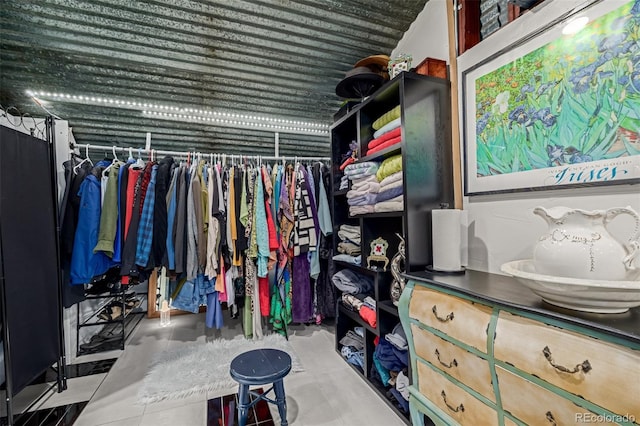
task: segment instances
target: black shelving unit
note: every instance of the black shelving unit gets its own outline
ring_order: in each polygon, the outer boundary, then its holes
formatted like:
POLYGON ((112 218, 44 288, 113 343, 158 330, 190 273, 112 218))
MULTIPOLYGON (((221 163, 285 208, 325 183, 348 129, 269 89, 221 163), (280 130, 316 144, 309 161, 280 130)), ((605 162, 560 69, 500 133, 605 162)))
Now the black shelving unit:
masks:
POLYGON ((147 312, 138 308, 145 304, 148 296, 147 293, 133 293, 139 301, 136 307, 131 308, 130 312, 126 313, 126 301, 128 293, 123 286, 122 290, 116 293, 111 293, 99 295, 92 295, 86 296, 86 300, 111 300, 83 321, 80 317, 80 305, 77 310, 76 345, 76 352, 78 356, 118 349, 124 350, 125 346, 125 342, 147 312), (102 326, 100 333, 104 335, 111 335, 115 339, 91 349, 81 348, 80 339, 80 329, 87 327, 98 327, 102 326), (108 305, 113 302, 117 302, 122 309, 122 314, 118 318, 111 320, 103 320, 98 318, 99 313, 108 305))
MULTIPOLYGON (((404 421, 409 423, 409 414, 401 412, 386 396, 386 390, 372 379, 370 372, 373 363, 374 339, 391 332, 399 322, 398 308, 391 301, 390 290, 392 279, 388 266, 386 271, 366 267, 372 240, 382 236, 388 243, 387 256, 390 260, 396 254, 401 235, 405 241, 405 272, 424 270, 432 261, 431 234, 431 210, 439 208, 443 203, 453 207, 453 179, 451 145, 450 84, 448 80, 404 72, 387 83, 371 96, 333 124, 331 128, 332 172, 332 209, 335 234, 342 223, 357 226, 361 229, 361 264, 334 261, 335 270, 349 269, 373 278, 377 320, 377 327, 372 327, 356 313, 338 303, 337 312, 335 349, 340 353, 339 340, 353 327, 360 326, 365 330, 364 371, 359 374, 404 421), (345 190, 338 190, 343 173, 339 168, 341 159, 349 150, 349 144, 356 140, 358 147, 356 162, 380 161, 398 154, 402 155, 404 207, 402 211, 373 213, 350 216, 345 190), (382 115, 400 104, 402 142, 367 156, 367 145, 373 138, 372 123, 382 115)), ((333 246, 336 250, 339 239, 335 237, 333 246)))

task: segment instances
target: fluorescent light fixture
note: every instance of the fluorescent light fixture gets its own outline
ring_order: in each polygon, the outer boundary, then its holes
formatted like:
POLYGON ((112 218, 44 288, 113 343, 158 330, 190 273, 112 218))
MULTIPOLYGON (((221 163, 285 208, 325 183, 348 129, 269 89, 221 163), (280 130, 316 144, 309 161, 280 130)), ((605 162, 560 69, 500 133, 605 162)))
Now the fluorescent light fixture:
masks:
POLYGON ((218 111, 197 109, 168 105, 144 103, 124 98, 101 98, 94 95, 73 95, 65 93, 56 93, 27 90, 26 94, 31 97, 40 98, 49 98, 53 101, 97 105, 107 105, 111 108, 117 108, 141 111, 144 116, 176 121, 183 121, 187 120, 214 123, 231 127, 252 128, 275 132, 305 134, 328 135, 328 125, 322 123, 283 119, 273 117, 218 111), (164 111, 174 111, 177 113, 168 113, 164 111), (230 118, 232 119, 224 119, 220 117, 230 118))
POLYGON ((570 21, 564 26, 562 30, 562 34, 566 35, 570 35, 575 34, 581 30, 586 26, 589 21, 589 18, 585 16, 579 17, 570 21))

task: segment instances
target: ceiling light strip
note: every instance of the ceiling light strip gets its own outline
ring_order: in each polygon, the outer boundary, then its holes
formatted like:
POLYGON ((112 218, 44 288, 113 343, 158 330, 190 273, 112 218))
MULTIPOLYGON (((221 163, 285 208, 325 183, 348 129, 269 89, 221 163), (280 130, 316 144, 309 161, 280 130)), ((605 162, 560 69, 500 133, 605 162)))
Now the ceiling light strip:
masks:
POLYGON ((207 120, 207 118, 216 118, 226 120, 226 123, 243 123, 244 125, 272 129, 281 128, 300 129, 306 132, 324 134, 328 134, 328 125, 314 122, 267 117, 253 114, 244 114, 173 106, 154 103, 142 102, 97 96, 74 95, 56 92, 34 91, 28 90, 26 95, 40 99, 51 99, 57 101, 109 106, 137 110, 141 110, 144 114, 161 116, 169 118, 178 115, 185 117, 194 117, 202 121, 220 122, 220 120, 207 120), (166 113, 164 114, 153 114, 155 113, 166 113))
POLYGON ((259 123, 215 117, 208 117, 196 115, 191 115, 176 113, 143 110, 143 115, 166 120, 181 121, 191 121, 200 122, 232 127, 249 128, 261 130, 274 131, 286 133, 314 134, 319 135, 328 135, 328 131, 319 129, 312 129, 301 127, 283 126, 266 123, 259 123))

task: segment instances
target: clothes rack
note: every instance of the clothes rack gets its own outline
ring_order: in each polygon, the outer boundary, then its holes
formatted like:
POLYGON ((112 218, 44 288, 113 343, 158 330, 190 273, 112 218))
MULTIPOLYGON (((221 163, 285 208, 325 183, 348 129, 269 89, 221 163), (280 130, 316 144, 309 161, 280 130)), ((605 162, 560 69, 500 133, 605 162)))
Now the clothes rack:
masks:
POLYGON ((195 151, 181 151, 159 150, 152 149, 146 150, 138 148, 89 144, 75 144, 70 145, 72 149, 97 150, 108 152, 123 152, 127 153, 132 152, 144 153, 150 156, 161 155, 167 155, 183 157, 190 157, 194 158, 199 156, 205 159, 212 156, 219 158, 232 160, 249 158, 257 160, 262 160, 273 161, 278 160, 311 161, 330 161, 330 157, 314 157, 292 156, 276 156, 221 154, 219 153, 206 153, 195 151))

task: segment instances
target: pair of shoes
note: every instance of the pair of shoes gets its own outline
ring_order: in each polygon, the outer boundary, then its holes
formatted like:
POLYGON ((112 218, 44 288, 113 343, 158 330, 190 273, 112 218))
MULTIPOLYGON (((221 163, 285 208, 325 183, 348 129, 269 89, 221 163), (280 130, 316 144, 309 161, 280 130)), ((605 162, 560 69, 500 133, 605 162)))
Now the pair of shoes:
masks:
POLYGON ((116 303, 112 303, 106 307, 98 314, 98 318, 106 321, 119 319, 122 314, 122 306, 116 303))
POLYGON ((95 334, 91 339, 89 343, 82 344, 79 348, 83 351, 91 351, 95 350, 104 345, 111 344, 118 342, 122 339, 122 335, 109 335, 105 336, 101 334, 95 334))

